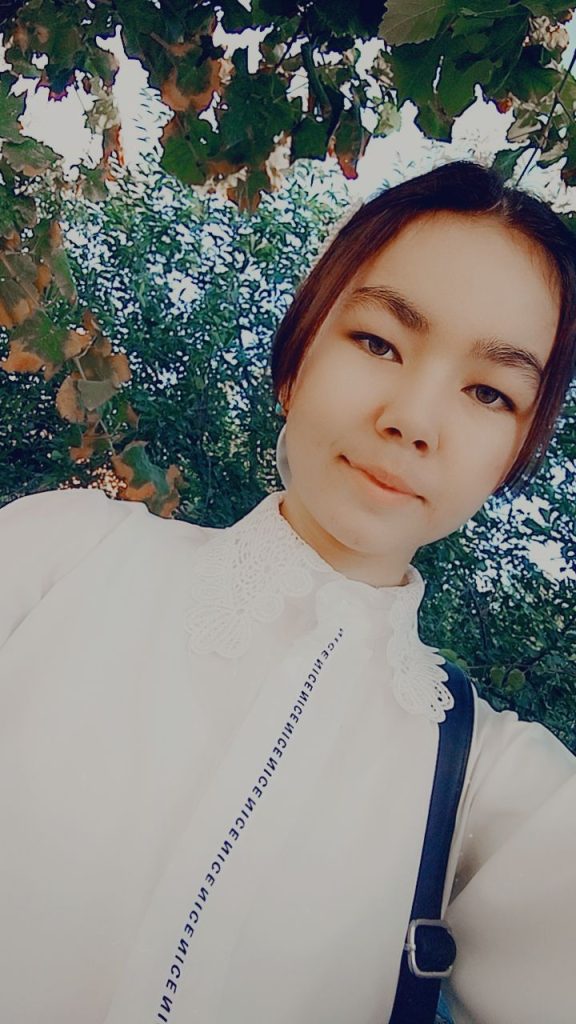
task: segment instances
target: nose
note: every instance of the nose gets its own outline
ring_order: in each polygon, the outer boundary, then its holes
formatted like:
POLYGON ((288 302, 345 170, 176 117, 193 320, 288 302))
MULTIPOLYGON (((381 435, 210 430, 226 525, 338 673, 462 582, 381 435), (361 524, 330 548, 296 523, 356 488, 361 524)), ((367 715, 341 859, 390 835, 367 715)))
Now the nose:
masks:
POLYGON ((443 404, 439 387, 429 379, 418 384, 415 380, 405 382, 383 401, 376 422, 377 430, 384 436, 395 437, 407 446, 412 446, 421 452, 437 450, 439 443, 443 404))

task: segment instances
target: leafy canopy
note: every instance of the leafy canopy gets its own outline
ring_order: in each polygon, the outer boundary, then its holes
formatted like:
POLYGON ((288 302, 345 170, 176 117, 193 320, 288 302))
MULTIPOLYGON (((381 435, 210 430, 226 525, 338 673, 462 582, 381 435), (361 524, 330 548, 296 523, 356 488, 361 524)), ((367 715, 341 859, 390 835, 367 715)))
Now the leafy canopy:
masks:
MULTIPOLYGON (((497 153, 494 164, 507 176, 512 176, 520 159, 526 157, 519 181, 535 159, 539 166, 559 165, 560 179, 571 188, 576 184, 576 84, 573 58, 567 68, 561 62, 569 40, 564 25, 574 10, 563 0, 470 0, 463 6, 449 0, 299 0, 254 0, 247 6, 238 0, 115 0, 114 4, 89 0, 29 0, 4 4, 0 18, 7 67, 0 74, 0 326, 7 334, 10 349, 0 368, 10 374, 44 373, 45 381, 62 380, 54 399, 59 416, 75 426, 77 442, 68 451, 72 463, 109 450, 126 498, 146 501, 154 512, 169 517, 179 505, 184 479, 175 463, 161 471, 148 457, 128 402, 120 400, 132 372, 89 308, 81 309, 59 223, 65 198, 71 193, 93 202, 105 202, 124 172, 121 125, 112 90, 119 65, 105 46, 118 31, 127 54, 140 62, 171 116, 163 131, 161 164, 166 172, 186 185, 224 194, 242 210, 254 214, 265 196, 283 186, 286 169, 296 161, 334 156, 345 178, 353 178, 372 137, 397 130, 401 104, 410 99, 418 109, 416 124, 427 137, 450 142, 455 121, 474 101, 476 89, 501 112, 514 112, 507 139, 517 146, 497 153), (13 89, 21 77, 31 80, 55 102, 75 88, 84 92, 88 128, 102 139, 101 159, 78 167, 74 180, 63 175, 57 153, 20 131, 27 100, 13 89), (242 33, 248 28, 258 34, 258 61, 252 67, 242 33), (380 43, 369 67, 365 68, 360 45, 371 39, 380 43), (117 399, 118 418, 113 432, 107 425, 108 405, 117 399), (63 320, 55 314, 62 299, 69 304, 63 320)), ((107 334, 119 335, 111 322, 107 334)), ((573 228, 575 217, 564 215, 573 228)))

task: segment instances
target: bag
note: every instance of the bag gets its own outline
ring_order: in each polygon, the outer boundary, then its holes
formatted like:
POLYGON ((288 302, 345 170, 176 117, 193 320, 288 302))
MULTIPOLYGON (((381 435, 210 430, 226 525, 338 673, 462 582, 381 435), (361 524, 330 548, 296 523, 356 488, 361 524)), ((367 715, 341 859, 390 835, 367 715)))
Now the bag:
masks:
POLYGON ((434 1024, 442 979, 449 977, 456 957, 456 946, 450 927, 441 919, 443 894, 448 860, 459 802, 466 771, 474 723, 474 698, 470 680, 458 666, 446 661, 444 668, 448 674, 447 686, 454 696, 454 706, 439 727, 439 740, 434 779, 420 864, 402 959, 395 1000, 389 1024, 434 1024))

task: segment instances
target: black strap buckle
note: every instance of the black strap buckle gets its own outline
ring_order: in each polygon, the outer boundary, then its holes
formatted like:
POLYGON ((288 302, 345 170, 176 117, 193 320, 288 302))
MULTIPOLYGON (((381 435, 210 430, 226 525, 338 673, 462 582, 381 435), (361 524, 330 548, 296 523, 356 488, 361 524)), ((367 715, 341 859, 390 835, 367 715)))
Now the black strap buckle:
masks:
POLYGON ((404 948, 407 953, 408 966, 412 974, 420 978, 448 978, 452 971, 456 956, 456 945, 450 926, 442 919, 412 919, 409 925, 404 948))

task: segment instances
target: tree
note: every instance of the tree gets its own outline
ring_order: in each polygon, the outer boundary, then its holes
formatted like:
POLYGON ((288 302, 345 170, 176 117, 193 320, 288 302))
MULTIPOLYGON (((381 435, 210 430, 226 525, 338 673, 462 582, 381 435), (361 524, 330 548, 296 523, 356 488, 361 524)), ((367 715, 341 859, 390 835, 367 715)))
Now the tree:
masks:
POLYGON ((0 11, 8 68, 0 74, 0 323, 9 333, 10 351, 1 368, 10 373, 43 372, 46 381, 59 380, 58 413, 78 428, 71 454, 96 453, 102 445, 115 446, 115 469, 125 482, 124 496, 146 501, 154 512, 169 516, 178 506, 183 479, 174 463, 164 470, 154 466, 134 432, 134 418, 128 404, 117 400, 130 375, 129 362, 104 339, 90 310, 81 313, 58 222, 63 197, 71 188, 86 198, 105 201, 108 188, 122 172, 121 134, 112 94, 117 62, 99 43, 119 30, 127 53, 140 61, 173 116, 163 133, 163 168, 188 185, 224 189, 242 210, 256 211, 265 194, 282 184, 282 168, 301 159, 334 154, 345 176, 352 177, 371 137, 395 130, 400 105, 409 98, 418 106, 417 125, 431 138, 450 140, 454 120, 473 102, 475 85, 501 112, 512 108, 515 118, 507 136, 518 148, 499 152, 495 164, 509 177, 526 155, 519 181, 535 158, 542 167, 564 161, 560 178, 570 187, 576 181, 576 146, 574 57, 566 69, 560 64, 568 39, 563 25, 573 11, 557 0, 470 0, 464 8, 449 0, 391 0, 386 4, 369 0, 252 0, 249 11, 239 0, 100 0, 30 0, 4 4, 0 11), (55 152, 22 134, 19 123, 26 97, 13 94, 19 75, 34 79, 55 101, 72 88, 82 88, 89 104, 88 123, 93 131, 102 133, 102 159, 96 167, 80 166, 75 182, 64 179, 55 152), (238 40, 243 29, 253 29, 259 36, 259 65, 251 70, 244 45, 228 57, 222 32, 238 40), (360 42, 380 38, 381 46, 369 69, 363 67, 360 42), (52 212, 46 217, 37 203, 38 183, 51 186, 52 212), (69 304, 67 318, 54 319, 63 297, 69 304), (106 419, 114 402, 114 441, 106 419))
MULTIPOLYGON (((114 327, 117 353, 128 366, 129 379, 107 405, 107 422, 111 441, 129 416, 132 430, 124 436, 128 443, 139 437, 152 464, 163 466, 175 458, 183 478, 181 514, 201 523, 227 524, 242 515, 275 483, 273 452, 278 425, 268 365, 272 335, 304 269, 309 265, 335 219, 346 205, 346 190, 336 177, 322 184, 305 162, 299 163, 281 196, 265 196, 256 214, 249 215, 217 196, 201 198, 153 164, 139 184, 126 180, 106 205, 71 198, 62 202, 61 213, 70 264, 77 284, 79 310, 89 310, 103 340, 114 327)), ((55 389, 60 397, 68 372, 64 366, 48 383, 41 375, 0 375, 0 399, 7 428, 0 450, 0 504, 34 491, 65 485, 102 486, 113 494, 122 483, 115 472, 114 447, 103 436, 91 451, 84 447, 81 425, 59 417, 51 396, 55 389)), ((65 326, 70 311, 64 300, 51 309, 57 330, 65 326)))

